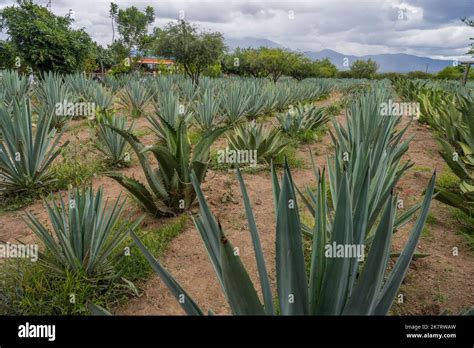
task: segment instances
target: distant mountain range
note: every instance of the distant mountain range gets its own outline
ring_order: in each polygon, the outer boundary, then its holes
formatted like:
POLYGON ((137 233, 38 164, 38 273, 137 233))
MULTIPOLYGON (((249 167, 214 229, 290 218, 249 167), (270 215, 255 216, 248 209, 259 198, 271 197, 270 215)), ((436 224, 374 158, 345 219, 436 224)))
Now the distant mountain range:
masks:
MULTIPOLYGON (((356 60, 361 59, 365 60, 370 59, 376 61, 379 66, 379 72, 399 72, 401 73, 413 71, 425 71, 431 73, 435 73, 453 64, 451 60, 443 60, 398 53, 400 54, 384 54, 357 56, 353 55, 347 55, 328 49, 317 52, 311 51, 301 52, 309 58, 313 60, 328 58, 339 70, 348 70, 350 65, 356 60), (346 57, 347 66, 344 65, 346 57)), ((238 47, 245 48, 257 48, 261 47, 276 48, 284 48, 284 46, 271 40, 248 37, 238 39, 226 39, 226 43, 231 51, 238 47)))

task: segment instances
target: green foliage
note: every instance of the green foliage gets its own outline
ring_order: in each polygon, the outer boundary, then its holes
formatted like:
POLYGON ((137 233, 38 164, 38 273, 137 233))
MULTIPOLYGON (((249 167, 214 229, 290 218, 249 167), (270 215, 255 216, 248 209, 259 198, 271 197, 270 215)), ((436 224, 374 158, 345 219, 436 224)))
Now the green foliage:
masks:
POLYGON ((44 245, 46 251, 40 253, 39 258, 47 269, 60 275, 64 275, 67 270, 76 273, 82 272, 89 277, 106 279, 116 277, 111 256, 117 247, 125 238, 128 232, 134 230, 142 220, 136 220, 131 227, 118 223, 123 211, 125 201, 119 197, 110 208, 103 198, 103 190, 102 186, 95 193, 91 187, 70 191, 66 201, 59 194, 57 198, 52 197, 50 202, 44 201, 50 220, 52 231, 44 225, 31 213, 27 212, 27 224, 44 245))
MULTIPOLYGON (((156 257, 160 257, 165 251, 170 242, 185 229, 187 221, 187 215, 181 215, 171 222, 164 224, 157 228, 152 230, 137 229, 135 232, 142 242, 156 257)), ((133 282, 139 281, 148 278, 153 271, 146 259, 137 246, 128 236, 122 244, 123 248, 117 248, 121 251, 128 246, 130 256, 120 258, 115 266, 116 270, 120 270, 121 276, 133 282)))
POLYGON ((71 28, 73 21, 69 16, 56 16, 46 7, 35 4, 31 1, 22 1, 15 5, 7 7, 2 10, 2 22, 0 29, 6 29, 6 33, 10 38, 10 42, 14 49, 21 59, 21 66, 29 66, 36 71, 53 71, 61 73, 68 73, 82 71, 93 50, 93 44, 91 38, 83 29, 75 30, 71 28))
POLYGON ((258 162, 263 162, 270 163, 272 159, 279 155, 289 143, 283 136, 280 130, 259 124, 254 121, 243 125, 237 126, 232 133, 227 136, 230 150, 243 150, 252 151, 256 150, 258 162))
POLYGON ((52 171, 56 180, 53 185, 53 190, 59 190, 66 189, 69 187, 77 187, 86 185, 91 183, 93 178, 94 177, 104 171, 104 166, 101 159, 92 154, 93 148, 91 148, 90 144, 83 144, 77 141, 75 141, 68 146, 61 149, 61 160, 56 162, 52 167, 52 171))
POLYGON ((185 21, 182 20, 176 24, 171 22, 166 25, 164 29, 156 29, 154 34, 156 40, 154 50, 157 55, 168 57, 173 57, 182 67, 185 75, 192 79, 193 84, 198 84, 200 75, 207 69, 217 63, 220 56, 224 50, 223 34, 216 32, 206 32, 198 33, 196 27, 185 21))
POLYGON ((111 8, 110 15, 117 25, 120 36, 119 44, 121 44, 128 49, 126 57, 130 55, 130 49, 133 47, 137 47, 140 51, 145 47, 148 40, 147 33, 148 25, 152 24, 154 20, 154 8, 148 5, 143 12, 137 9, 137 7, 133 6, 123 9, 119 9, 117 5, 111 2, 111 8))
POLYGON ((126 123, 126 118, 112 115, 105 115, 107 116, 102 116, 97 119, 97 139, 95 144, 98 150, 105 155, 108 164, 114 167, 122 167, 130 164, 130 152, 131 148, 125 138, 107 126, 109 125, 115 128, 129 132, 133 132, 134 125, 132 122, 127 128, 126 123))
MULTIPOLYGON (((101 279, 92 279, 81 272, 66 271, 62 276, 50 271, 39 262, 33 263, 26 259, 11 260, 3 264, 0 273, 0 314, 15 315, 91 315, 86 306, 88 301, 109 308, 117 305, 128 299, 130 295, 136 295, 142 281, 146 280, 152 270, 145 258, 138 248, 127 234, 126 239, 118 246, 113 256, 115 272, 121 277, 112 282, 101 279), (75 302, 71 303, 71 294, 75 294, 75 302), (124 255, 124 251, 128 246, 129 256, 124 255)), ((136 233, 151 252, 158 257, 162 255, 171 241, 185 229, 187 218, 185 214, 177 219, 150 230, 136 229, 136 233)), ((130 222, 119 221, 124 223, 130 226, 130 222)))
MULTIPOLYGON (((346 122, 342 124, 333 119, 334 132, 330 131, 337 153, 328 160, 329 175, 334 179, 330 182, 333 199, 339 196, 338 191, 342 178, 341 173, 342 168, 347 169, 351 191, 354 195, 351 201, 355 204, 364 180, 368 171, 372 184, 369 192, 369 219, 368 229, 370 230, 375 222, 380 216, 383 206, 402 175, 413 165, 409 162, 402 164, 402 156, 408 150, 409 144, 413 137, 403 139, 404 135, 410 124, 407 124, 404 128, 399 127, 401 120, 401 116, 380 116, 380 104, 387 103, 391 96, 391 92, 387 85, 382 84, 364 93, 353 101, 346 113, 346 122)), ((400 216, 394 226, 395 230, 402 224, 408 221, 416 209, 405 212, 400 216)))
MULTIPOLYGON (((333 218, 328 215, 326 198, 321 193, 326 191, 324 175, 316 173, 318 184, 318 203, 317 216, 313 240, 309 281, 306 272, 300 222, 293 181, 289 168, 286 167, 280 183, 274 170, 272 174, 275 201, 276 227, 276 268, 278 304, 275 305, 257 228, 245 185, 239 171, 237 171, 255 254, 263 302, 261 302, 253 283, 239 257, 234 252, 234 248, 210 210, 198 182, 193 175, 193 182, 200 205, 200 214, 194 217, 196 227, 202 238, 220 284, 233 314, 238 315, 381 315, 387 314, 407 271, 426 219, 433 192, 435 176, 430 181, 422 207, 422 212, 402 252, 386 280, 384 275, 388 267, 392 232, 395 217, 396 201, 393 196, 387 197, 382 215, 366 260, 362 268, 357 257, 330 258, 326 256, 325 245, 335 243, 344 245, 361 244, 365 238, 368 215, 368 189, 370 185, 370 177, 366 176, 354 215, 351 206, 352 195, 346 173, 339 189, 340 194, 333 218)), ((159 276, 165 283, 188 315, 203 315, 202 310, 181 286, 160 264, 132 232, 133 238, 159 276)))
POLYGON ((215 127, 220 123, 219 112, 219 105, 220 97, 218 96, 216 97, 211 89, 206 89, 202 98, 202 101, 197 103, 195 107, 194 117, 197 123, 200 130, 205 131, 209 130, 215 127))
POLYGON ((277 119, 283 132, 290 137, 295 137, 301 141, 306 142, 314 140, 314 136, 316 131, 329 121, 329 118, 324 109, 311 105, 298 104, 296 107, 292 107, 287 113, 277 115, 277 119))
POLYGON ((366 60, 368 61, 361 60, 357 60, 351 64, 350 69, 351 76, 355 78, 372 78, 375 74, 377 72, 378 66, 376 62, 370 59, 366 60))
MULTIPOLYGON (((0 96, 0 100, 3 98, 4 104, 8 105, 15 101, 19 103, 28 95, 29 90, 29 86, 28 79, 24 76, 15 71, 11 70, 7 70, 3 71, 0 71, 0 85, 1 89, 0 96)), ((2 104, 0 101, 0 106, 2 104)))
POLYGON ((16 194, 22 192, 30 193, 42 188, 51 186, 55 180, 51 166, 55 158, 59 155, 60 147, 59 143, 62 133, 58 135, 56 129, 51 128, 52 117, 45 114, 40 116, 35 126, 33 122, 30 103, 23 100, 21 103, 14 102, 11 109, 5 109, 0 104, 0 129, 3 134, 0 144, 0 194, 11 193, 16 194))
MULTIPOLYGON (((60 129, 75 115, 68 115, 66 110, 61 110, 57 107, 69 103, 76 103, 76 98, 73 93, 68 84, 65 83, 62 76, 53 72, 49 72, 44 74, 39 86, 36 91, 36 95, 38 103, 35 107, 35 110, 41 117, 52 116, 51 126, 60 129)), ((61 109, 65 109, 62 106, 61 109)))
MULTIPOLYGON (((459 80, 463 78, 465 66, 463 65, 458 65, 456 66, 448 66, 443 69, 436 74, 436 78, 441 79, 455 80, 459 80)), ((474 72, 471 68, 471 70, 469 73, 469 79, 473 79, 474 77, 474 72)))
POLYGON ((136 80, 130 79, 125 85, 119 96, 120 100, 119 102, 122 107, 127 110, 131 112, 131 116, 134 118, 138 118, 145 114, 145 110, 153 95, 153 93, 148 86, 143 84, 136 80))
POLYGON ((157 215, 173 215, 189 208, 195 199, 195 193, 190 182, 190 174, 193 169, 201 182, 206 174, 209 157, 209 150, 211 145, 226 129, 222 128, 203 134, 200 140, 191 151, 185 120, 181 118, 176 128, 170 125, 163 117, 159 116, 166 144, 159 143, 153 146, 145 147, 135 136, 128 132, 114 127, 108 126, 126 139, 135 151, 145 175, 149 188, 136 180, 119 173, 108 173, 107 175, 115 180, 131 193, 150 214, 157 215), (158 164, 158 169, 153 170, 146 152, 152 152, 158 164))

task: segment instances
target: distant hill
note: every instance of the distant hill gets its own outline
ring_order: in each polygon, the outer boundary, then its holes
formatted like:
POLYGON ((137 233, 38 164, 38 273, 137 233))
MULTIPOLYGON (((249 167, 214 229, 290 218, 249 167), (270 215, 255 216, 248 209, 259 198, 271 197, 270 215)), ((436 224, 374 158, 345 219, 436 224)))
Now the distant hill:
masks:
POLYGON ((231 51, 232 51, 239 47, 242 48, 258 48, 262 47, 273 48, 285 48, 284 46, 271 40, 251 37, 246 37, 237 39, 230 38, 226 38, 225 43, 231 51))
POLYGON ((348 63, 349 67, 355 60, 361 59, 365 60, 369 59, 376 61, 379 66, 379 72, 401 72, 401 73, 413 71, 426 71, 430 73, 436 73, 448 66, 452 65, 452 60, 445 60, 433 59, 426 57, 422 57, 406 54, 389 54, 367 55, 363 56, 345 55, 332 50, 327 49, 317 52, 304 52, 304 54, 312 60, 328 58, 339 70, 349 70, 348 66, 344 66, 344 59, 347 58, 348 63))
MULTIPOLYGON (((344 58, 347 58, 349 66, 356 60, 361 59, 366 60, 370 58, 378 63, 379 67, 379 72, 399 72, 422 71, 426 71, 430 73, 435 73, 452 64, 452 60, 445 60, 433 59, 426 57, 422 57, 406 54, 385 54, 358 56, 352 55, 345 55, 330 49, 326 49, 316 52, 312 51, 302 52, 312 60, 328 58, 339 70, 349 70, 348 66, 344 66, 344 58)), ((274 41, 266 39, 251 37, 243 37, 245 38, 236 39, 229 38, 225 39, 226 44, 231 52, 238 47, 243 48, 257 48, 261 47, 276 48, 285 48, 284 46, 274 41)))

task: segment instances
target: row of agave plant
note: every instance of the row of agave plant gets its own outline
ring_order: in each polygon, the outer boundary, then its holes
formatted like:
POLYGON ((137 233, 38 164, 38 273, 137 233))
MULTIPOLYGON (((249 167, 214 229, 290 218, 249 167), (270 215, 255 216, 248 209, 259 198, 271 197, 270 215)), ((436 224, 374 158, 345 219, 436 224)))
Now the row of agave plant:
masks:
MULTIPOLYGON (((267 140, 278 138, 257 122, 244 123, 232 122, 204 130, 198 143, 191 147, 187 132, 192 119, 175 108, 159 107, 155 116, 146 116, 159 141, 147 147, 131 132, 124 119, 115 118, 106 112, 99 118, 101 141, 117 142, 116 147, 130 146, 136 154, 146 178, 147 186, 132 178, 113 172, 107 174, 134 195, 147 211, 154 215, 171 215, 188 209, 197 198, 202 213, 194 217, 196 227, 203 240, 233 314, 387 314, 405 275, 427 216, 434 185, 434 175, 429 185, 424 202, 397 216, 393 190, 400 177, 411 164, 401 164, 401 157, 408 147, 409 140, 401 141, 405 129, 397 130, 399 119, 378 117, 378 105, 388 97, 387 86, 381 85, 368 91, 354 101, 348 113, 346 124, 333 121, 335 130, 332 136, 337 153, 328 159, 329 180, 315 169, 317 192, 299 190, 293 182, 290 169, 286 164, 281 181, 272 165, 272 178, 275 198, 277 287, 278 305, 274 304, 272 292, 247 191, 239 170, 237 171, 255 252, 263 298, 263 306, 248 274, 209 208, 200 187, 207 171, 210 144, 237 124, 235 133, 228 134, 229 142, 239 149, 245 146, 279 149, 267 140), (396 265, 385 280, 385 276, 390 256, 392 234, 408 221, 419 208, 421 213, 404 250, 398 257, 396 265), (363 244, 369 246, 367 261, 361 263, 355 258, 324 258, 324 245, 334 242, 340 244, 363 244), (297 193, 315 219, 314 227, 302 225, 299 216, 297 193), (312 238, 311 272, 306 275, 302 238, 312 238), (154 169, 148 157, 150 151, 159 166, 154 169), (329 188, 332 198, 328 200, 326 193, 329 188)), ((67 202, 59 196, 46 206, 53 226, 52 232, 32 214, 27 215, 28 225, 43 242, 47 251, 41 257, 47 267, 57 273, 80 269, 91 277, 106 273, 112 277, 111 254, 129 233, 144 253, 153 268, 170 288, 188 314, 203 314, 196 303, 147 250, 133 233, 139 221, 126 228, 119 223, 125 203, 119 197, 110 209, 103 201, 103 191, 86 188, 73 190, 67 202)), ((25 99, 9 101, 0 107, 1 128, 3 135, 0 167, 3 182, 22 180, 21 185, 44 184, 53 179, 47 169, 58 154, 59 144, 56 127, 51 127, 54 115, 42 113, 34 128, 31 108, 25 99)), ((280 116, 282 129, 290 131, 323 124, 326 117, 318 110, 299 106, 289 112, 299 121, 287 122, 280 116)))
MULTIPOLYGON (((242 149, 257 149, 259 158, 267 161, 279 154, 288 143, 280 129, 267 127, 252 122, 246 125, 247 117, 240 117, 229 123, 210 122, 208 127, 203 127, 199 119, 218 117, 219 105, 211 100, 213 93, 207 89, 195 115, 183 114, 180 110, 179 100, 172 91, 181 86, 173 87, 160 85, 162 98, 156 100, 155 114, 146 116, 151 128, 158 137, 152 145, 145 146, 134 134, 134 122, 128 123, 125 116, 115 116, 112 93, 99 104, 96 119, 89 123, 96 131, 95 145, 113 167, 120 167, 130 161, 130 151, 134 151, 146 179, 146 184, 116 172, 107 172, 108 176, 116 180, 133 195, 146 211, 154 215, 175 215, 188 209, 194 201, 196 194, 191 184, 191 173, 195 174, 201 183, 206 174, 211 144, 220 136, 236 127, 235 133, 227 134, 232 147, 242 149), (190 127, 197 127, 202 132, 198 143, 192 146, 188 134, 190 127), (150 152, 159 164, 154 169, 149 157, 150 152), (163 93, 169 87, 168 94, 163 93)), ((120 81, 105 79, 104 86, 79 75, 62 77, 54 74, 46 74, 38 85, 30 85, 26 78, 13 72, 3 72, 1 80, 0 125, 0 195, 48 191, 56 179, 52 165, 69 142, 60 142, 67 128, 54 113, 54 104, 65 98, 87 101, 94 91, 107 92, 108 84, 117 90, 124 88, 114 85, 124 82, 125 91, 127 84, 139 83, 135 80, 120 81)), ((42 256, 51 269, 61 272, 83 268, 88 275, 104 274, 102 267, 96 265, 108 258, 112 249, 118 245, 124 236, 123 231, 111 237, 112 230, 122 212, 123 202, 116 201, 112 213, 108 212, 102 201, 102 188, 96 194, 89 188, 72 191, 68 202, 73 202, 72 207, 59 196, 46 203, 48 213, 52 221, 54 235, 32 215, 28 215, 30 227, 43 242, 49 252, 42 256), (85 216, 92 217, 91 224, 84 220, 85 216)), ((317 98, 328 91, 328 83, 299 95, 301 100, 317 98)), ((170 78, 146 83, 170 83, 170 78)), ((310 125, 315 128, 321 126, 323 121, 310 125)), ((285 103, 294 100, 294 96, 285 98, 285 103)), ((239 107, 239 100, 235 97, 232 102, 239 107)), ((251 85, 264 84, 255 79, 251 85)), ((300 125, 302 129, 309 125, 305 122, 300 125)), ((119 103, 124 102, 119 91, 119 103)), ((320 118, 321 113, 311 113, 320 118)), ((312 108, 305 108, 306 112, 311 112, 312 108)), ((280 97, 285 92, 278 92, 280 97)))
POLYGON ((204 130, 217 126, 222 123, 235 123, 243 118, 254 119, 258 116, 284 110, 290 105, 298 102, 314 100, 329 93, 333 86, 329 79, 309 79, 302 82, 285 81, 275 85, 263 79, 237 78, 216 79, 204 78, 196 88, 189 80, 179 76, 163 76, 143 78, 137 75, 129 75, 119 78, 106 77, 100 82, 91 79, 82 74, 76 74, 63 76, 53 73, 43 74, 36 83, 31 84, 27 77, 19 75, 14 71, 0 71, 0 84, 1 88, 0 99, 7 105, 11 104, 14 100, 18 101, 27 96, 31 98, 36 114, 53 114, 52 127, 61 128, 71 117, 55 114, 55 107, 65 101, 72 103, 83 102, 93 103, 98 113, 103 114, 113 111, 115 97, 120 106, 135 118, 142 116, 148 112, 148 108, 153 106, 157 110, 166 109, 170 111, 174 108, 179 109, 181 114, 195 118, 198 125, 204 130))
POLYGON ((433 83, 425 81, 414 81, 399 79, 394 84, 398 94, 403 99, 409 101, 417 101, 420 105, 420 117, 419 121, 428 124, 434 131, 441 148, 440 154, 452 171, 459 179, 459 186, 449 188, 436 188, 436 199, 461 210, 469 216, 474 216, 474 94, 474 90, 464 87, 440 83, 433 83))
MULTIPOLYGON (((411 139, 401 140, 407 128, 398 129, 400 118, 380 117, 378 105, 389 97, 390 90, 381 86, 367 92, 354 102, 346 116, 347 122, 333 121, 335 132, 331 135, 337 152, 328 158, 329 175, 313 166, 317 189, 300 190, 295 184, 289 167, 286 163, 280 178, 274 165, 270 168, 274 196, 276 243, 276 289, 272 290, 258 229, 245 183, 239 169, 237 173, 250 235, 253 244, 259 279, 259 292, 218 220, 212 213, 202 190, 198 176, 192 171, 191 178, 200 208, 199 214, 193 217, 194 224, 202 239, 231 312, 235 315, 382 315, 388 314, 413 257, 427 216, 434 189, 436 174, 431 177, 422 202, 402 214, 396 214, 398 197, 394 196, 394 189, 401 176, 410 167, 409 163, 401 164, 401 158, 408 148, 411 139), (403 250, 398 254, 394 267, 390 267, 392 235, 403 225, 413 218, 413 214, 419 209, 420 213, 403 250), (356 257, 327 258, 325 252, 325 247, 334 243, 341 245, 367 245, 369 249, 364 263, 356 257), (302 202, 314 219, 313 227, 301 223, 298 201, 302 202), (311 238, 309 272, 305 263, 304 238, 311 238), (329 200, 327 194, 329 190, 333 198, 329 200)), ((206 313, 190 295, 146 248, 137 236, 131 231, 132 238, 142 251, 153 268, 170 290, 185 312, 190 315, 202 315, 206 313)), ((101 307, 90 304, 91 313, 101 315, 111 314, 101 307)))
MULTIPOLYGON (((264 126, 255 122, 246 123, 247 117, 237 117, 231 122, 215 122, 219 117, 219 103, 214 102, 212 93, 205 89, 203 102, 199 104, 194 115, 181 112, 178 98, 172 91, 179 87, 159 86, 162 97, 157 100, 154 114, 145 116, 157 137, 156 143, 146 146, 134 135, 134 124, 122 116, 116 116, 112 107, 112 96, 98 111, 97 117, 91 124, 96 133, 95 145, 112 167, 120 167, 130 163, 130 151, 134 151, 143 169, 147 182, 147 187, 135 180, 118 173, 107 174, 129 190, 148 211, 156 215, 165 215, 183 211, 189 207, 194 198, 194 192, 190 183, 190 173, 193 169, 202 181, 206 173, 210 147, 217 138, 226 132, 230 148, 237 150, 257 150, 257 158, 267 163, 282 152, 289 142, 285 134, 289 136, 315 130, 327 122, 328 118, 321 108, 297 106, 298 113, 291 112, 286 117, 286 121, 277 127, 264 126), (190 127, 197 127, 201 132, 199 142, 192 148, 188 135, 190 127), (158 169, 151 169, 148 153, 153 154, 158 164, 158 169), (163 92, 165 88, 171 88, 167 95, 163 92), (289 118, 294 119, 290 126, 287 122, 289 118)), ((82 100, 87 100, 88 85, 96 83, 85 79, 82 75, 67 76, 63 80, 59 75, 45 74, 43 84, 36 88, 47 102, 31 107, 27 98, 30 89, 19 86, 27 86, 26 79, 12 72, 4 72, 1 82, 7 91, 16 90, 3 98, 5 103, 0 103, 0 133, 4 134, 0 150, 0 193, 34 192, 40 188, 48 188, 55 179, 51 166, 67 143, 61 144, 61 138, 65 129, 55 122, 54 101, 61 100, 64 95, 46 87, 52 85, 72 85, 82 100)), ((302 94, 300 98, 316 98, 321 96, 323 86, 316 85, 316 91, 302 94)), ((173 78, 165 78, 152 83, 171 83, 173 78)), ((248 86, 264 83, 254 80, 248 86)), ((231 104, 241 105, 237 97, 231 104)), ((129 84, 139 83, 134 80, 127 80, 129 84)), ((98 83, 95 88, 105 89, 98 83)), ((238 86, 234 80, 231 86, 238 86)))

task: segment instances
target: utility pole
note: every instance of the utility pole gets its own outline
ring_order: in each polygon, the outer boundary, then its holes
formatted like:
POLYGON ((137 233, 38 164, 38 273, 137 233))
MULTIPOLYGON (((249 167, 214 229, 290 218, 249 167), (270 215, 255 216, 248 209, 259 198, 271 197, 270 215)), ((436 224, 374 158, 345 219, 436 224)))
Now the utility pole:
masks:
POLYGON ((48 3, 47 7, 48 7, 51 12, 51 0, 49 0, 48 3))

